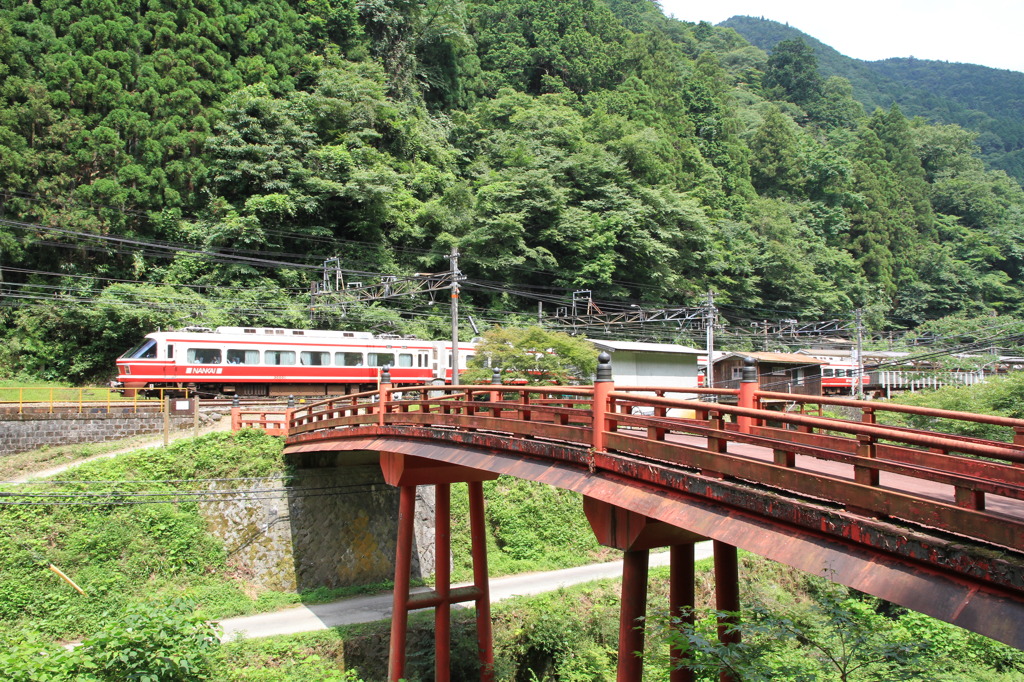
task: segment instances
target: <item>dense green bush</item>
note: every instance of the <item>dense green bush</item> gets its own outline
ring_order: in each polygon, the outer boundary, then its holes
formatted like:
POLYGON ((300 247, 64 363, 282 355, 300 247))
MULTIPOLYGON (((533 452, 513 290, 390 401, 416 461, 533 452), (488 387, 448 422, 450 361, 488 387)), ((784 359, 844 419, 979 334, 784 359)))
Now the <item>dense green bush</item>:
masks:
POLYGON ((0 592, 0 642, 15 643, 26 629, 54 637, 83 637, 138 600, 183 592, 208 597, 204 610, 215 612, 234 596, 238 610, 251 603, 227 575, 223 545, 211 535, 193 497, 176 498, 175 494, 207 487, 201 480, 284 473, 281 440, 256 431, 243 431, 236 434, 215 433, 196 440, 181 441, 168 448, 149 449, 84 464, 63 475, 61 483, 5 487, 13 493, 58 496, 46 498, 14 498, 26 502, 54 502, 27 506, 8 504, 0 506, 0 592), (78 594, 47 569, 53 563, 84 589, 85 595, 78 594), (151 499, 137 495, 161 494, 166 503, 144 503, 151 499), (62 493, 91 495, 86 498, 61 498, 62 493))
MULTIPOLYGON (((1013 372, 1004 377, 994 377, 975 385, 960 387, 951 386, 932 391, 902 394, 893 398, 893 402, 917 406, 987 415, 994 415, 1019 419, 1024 418, 1024 372, 1013 372)), ((879 422, 901 425, 1005 442, 1013 442, 1014 431, 1009 427, 967 422, 916 415, 890 413, 885 411, 877 411, 879 422)))
POLYGON ((103 628, 71 650, 22 642, 0 654, 0 667, 4 670, 5 678, 14 682, 69 682, 73 680, 85 682, 197 682, 210 679, 211 658, 219 646, 217 628, 194 615, 192 604, 178 599, 165 604, 137 604, 125 614, 112 615, 103 628))

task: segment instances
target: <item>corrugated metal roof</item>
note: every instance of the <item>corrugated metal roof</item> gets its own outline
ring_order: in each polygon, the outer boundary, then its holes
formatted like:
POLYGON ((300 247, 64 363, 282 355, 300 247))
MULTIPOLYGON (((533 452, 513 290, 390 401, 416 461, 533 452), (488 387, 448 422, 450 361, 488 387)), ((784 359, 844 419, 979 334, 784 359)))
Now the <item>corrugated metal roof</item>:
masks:
POLYGON ((635 342, 625 341, 616 341, 588 339, 596 346, 600 349, 613 352, 618 350, 627 351, 682 354, 704 354, 705 351, 692 348, 676 344, 635 342))
MULTIPOLYGON (((795 351, 795 354, 819 357, 828 357, 851 358, 855 357, 855 351, 840 349, 802 349, 795 351)), ((863 351, 861 355, 865 358, 874 357, 903 357, 909 354, 889 351, 863 351)))
POLYGON ((733 352, 720 359, 731 357, 751 358, 757 361, 785 363, 806 365, 809 364, 824 364, 824 362, 808 356, 794 353, 752 352, 733 352))

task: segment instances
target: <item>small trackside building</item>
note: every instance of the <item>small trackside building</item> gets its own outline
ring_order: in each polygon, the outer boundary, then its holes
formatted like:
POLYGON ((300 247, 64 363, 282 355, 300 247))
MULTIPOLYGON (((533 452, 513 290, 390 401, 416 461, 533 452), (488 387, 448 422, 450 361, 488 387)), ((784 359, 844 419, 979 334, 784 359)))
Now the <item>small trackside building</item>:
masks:
POLYGON ((747 360, 752 360, 756 368, 760 390, 776 392, 818 396, 822 395, 821 374, 821 367, 824 362, 810 356, 791 353, 752 352, 734 352, 725 355, 715 361, 714 368, 714 386, 718 388, 739 388, 742 370, 747 360))
POLYGON ((682 388, 696 387, 698 383, 698 356, 703 355, 704 351, 676 344, 601 340, 589 339, 601 351, 607 351, 612 357, 612 371, 615 384, 621 386, 640 386, 682 388))

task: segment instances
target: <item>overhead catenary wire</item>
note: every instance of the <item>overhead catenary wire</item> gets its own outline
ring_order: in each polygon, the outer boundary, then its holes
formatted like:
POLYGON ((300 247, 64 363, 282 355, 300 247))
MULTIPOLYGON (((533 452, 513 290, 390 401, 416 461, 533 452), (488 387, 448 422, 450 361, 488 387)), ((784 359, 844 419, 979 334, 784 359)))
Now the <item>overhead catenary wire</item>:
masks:
MULTIPOLYGON (((273 254, 256 250, 225 249, 212 251, 186 244, 125 238, 0 219, 0 225, 41 232, 51 232, 80 239, 93 239, 138 248, 147 248, 162 257, 172 257, 179 252, 209 256, 217 262, 246 264, 258 267, 293 268, 310 271, 322 269, 319 265, 239 254, 245 253, 259 256, 282 255, 310 258, 308 254, 273 254)), ((0 306, 15 307, 18 301, 48 303, 55 301, 79 304, 97 303, 100 297, 94 288, 69 296, 57 285, 9 281, 3 283, 5 294, 0 306), (53 296, 42 295, 46 291, 55 292, 53 296)), ((565 295, 573 290, 566 288, 489 282, 485 280, 469 280, 462 285, 468 289, 504 293, 558 306, 566 305, 565 295)), ((304 302, 274 305, 261 302, 248 306, 239 306, 237 297, 228 295, 212 298, 206 292, 212 285, 188 284, 167 284, 171 286, 203 291, 207 302, 228 307, 236 313, 257 315, 269 312, 294 312, 297 306, 305 306, 304 302)), ((661 332, 653 329, 654 325, 672 326, 672 321, 659 322, 642 320, 616 322, 614 336, 621 338, 656 338, 673 340, 694 337, 678 329, 661 332)), ((584 331, 595 337, 610 336, 605 323, 573 324, 574 331, 584 331)), ((144 303, 153 307, 169 311, 183 310, 178 300, 149 297, 144 303)), ((493 310, 483 314, 477 312, 475 317, 487 323, 500 324, 505 320, 485 315, 531 315, 523 311, 493 310)), ((161 283, 136 280, 120 280, 78 274, 52 273, 54 277, 75 277, 105 281, 157 285, 161 283)), ((721 333, 735 340, 751 340, 763 337, 757 334, 743 332, 726 325, 721 333)), ((632 303, 600 301, 601 309, 611 311, 623 311, 642 306, 632 303)), ((726 305, 721 306, 722 311, 739 310, 793 314, 789 311, 726 305)), ((353 276, 384 277, 380 273, 352 269, 344 271, 353 276)), ((809 338, 820 335, 812 332, 787 333, 778 338, 809 338)), ((426 312, 404 309, 401 314, 416 317, 442 317, 426 312)), ((268 289, 269 291, 305 296, 305 289, 268 289)), ((81 243, 52 242, 59 247, 82 248, 81 243)), ((6 272, 21 272, 32 276, 34 271, 5 268, 6 272)), ((228 289, 223 291, 252 291, 251 288, 228 289)), ((370 245, 356 240, 340 240, 355 244, 370 245)), ((281 230, 282 235, 301 234, 281 230)), ((127 305, 139 305, 140 301, 132 300, 127 305)), ((548 272, 531 268, 530 272, 548 272)), ((740 317, 739 321, 753 319, 740 317)), ((422 253, 432 252, 412 249, 422 253)))

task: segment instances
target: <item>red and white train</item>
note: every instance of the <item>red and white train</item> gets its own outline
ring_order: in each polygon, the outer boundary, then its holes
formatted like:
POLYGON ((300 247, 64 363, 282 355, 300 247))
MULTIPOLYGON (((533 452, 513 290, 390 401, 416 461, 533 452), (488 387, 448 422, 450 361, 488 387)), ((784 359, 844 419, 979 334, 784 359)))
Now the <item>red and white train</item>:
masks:
MULTIPOLYGON (((126 390, 185 389, 203 394, 253 396, 310 395, 340 395, 373 389, 378 383, 382 367, 389 364, 392 384, 451 383, 451 341, 425 341, 420 339, 377 336, 367 332, 327 331, 250 327, 219 327, 215 329, 195 328, 147 334, 142 342, 117 359, 118 375, 115 386, 126 390)), ((474 344, 459 344, 459 367, 464 370, 468 356, 474 355, 474 344)))

